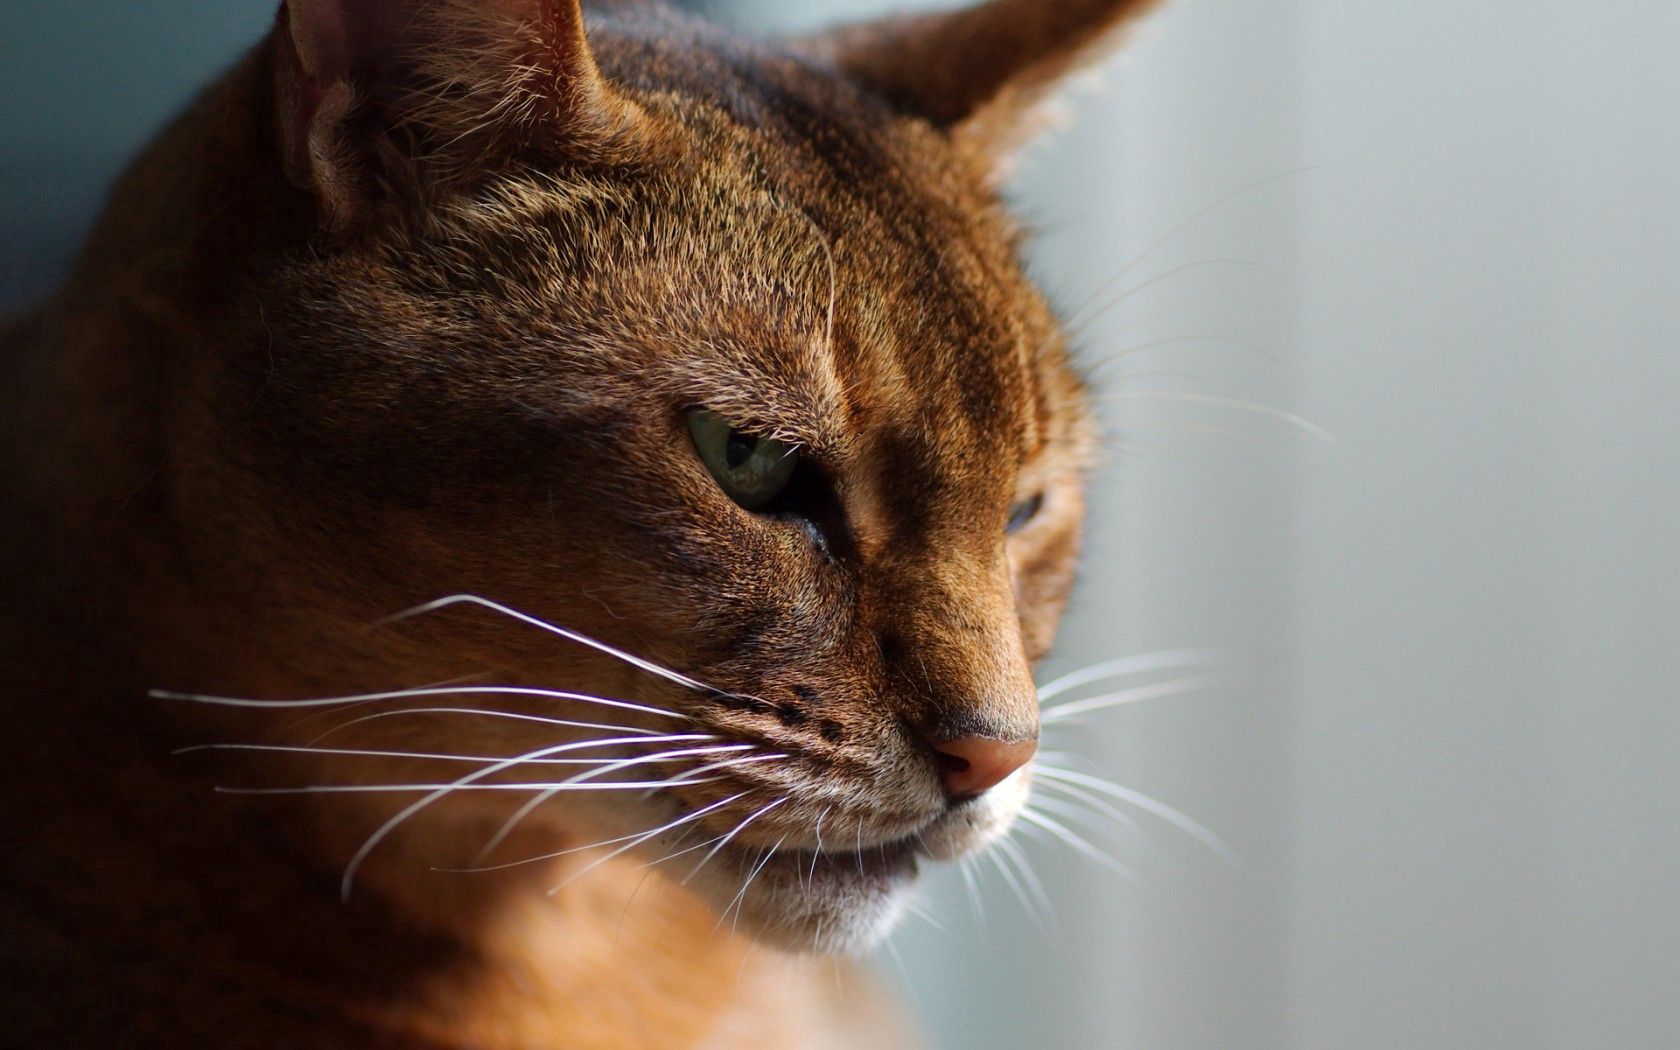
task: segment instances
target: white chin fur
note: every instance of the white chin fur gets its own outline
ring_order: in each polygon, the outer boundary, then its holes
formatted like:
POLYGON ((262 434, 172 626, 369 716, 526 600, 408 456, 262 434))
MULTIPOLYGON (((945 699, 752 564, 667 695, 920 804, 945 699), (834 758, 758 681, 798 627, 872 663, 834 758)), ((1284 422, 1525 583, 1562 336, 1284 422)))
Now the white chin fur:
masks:
POLYGON ((980 851, 1005 833, 1026 801, 1030 778, 1023 770, 977 799, 956 808, 918 836, 915 853, 889 854, 866 850, 861 864, 855 854, 824 854, 813 869, 809 852, 777 855, 754 873, 763 855, 747 850, 721 852, 691 883, 723 918, 722 922, 771 946, 804 953, 858 953, 872 948, 886 938, 904 914, 916 881, 917 860, 951 860, 980 851), (742 885, 752 878, 743 895, 742 885))
MULTIPOLYGON (((785 887, 764 896, 744 910, 740 928, 762 942, 784 950, 816 954, 852 954, 865 952, 883 942, 905 913, 916 880, 913 876, 865 889, 861 888, 822 899, 777 901, 785 887)), ((793 897, 801 894, 795 887, 793 897)))

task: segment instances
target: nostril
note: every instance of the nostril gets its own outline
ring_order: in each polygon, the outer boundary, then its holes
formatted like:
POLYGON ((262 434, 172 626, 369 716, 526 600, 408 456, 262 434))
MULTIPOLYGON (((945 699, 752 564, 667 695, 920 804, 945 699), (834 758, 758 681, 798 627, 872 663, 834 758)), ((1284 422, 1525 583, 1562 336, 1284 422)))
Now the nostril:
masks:
POLYGON ((932 744, 946 793, 954 802, 976 796, 995 786, 1026 764, 1036 752, 1037 740, 1006 741, 982 736, 966 736, 932 744))
POLYGON ((942 777, 965 773, 972 767, 970 761, 958 755, 940 751, 936 745, 935 754, 935 759, 942 777))

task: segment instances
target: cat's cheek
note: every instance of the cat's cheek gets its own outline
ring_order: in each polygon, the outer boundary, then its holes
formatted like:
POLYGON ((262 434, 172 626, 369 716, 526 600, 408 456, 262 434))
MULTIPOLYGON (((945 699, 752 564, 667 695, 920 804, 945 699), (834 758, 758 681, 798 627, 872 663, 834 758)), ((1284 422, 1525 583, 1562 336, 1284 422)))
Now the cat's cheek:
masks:
POLYGON ((1071 592, 1075 575, 1078 535, 1076 531, 1057 538, 1058 542, 1038 551, 1030 558, 1023 558, 1013 577, 1023 647, 1030 663, 1035 664, 1048 653, 1053 643, 1071 592))

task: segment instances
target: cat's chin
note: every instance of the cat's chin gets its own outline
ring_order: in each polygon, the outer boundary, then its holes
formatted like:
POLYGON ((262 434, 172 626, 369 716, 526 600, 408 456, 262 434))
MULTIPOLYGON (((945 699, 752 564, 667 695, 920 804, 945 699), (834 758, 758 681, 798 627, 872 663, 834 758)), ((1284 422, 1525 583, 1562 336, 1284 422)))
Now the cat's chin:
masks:
POLYGON ((727 862, 717 866, 692 885, 709 899, 722 924, 766 944, 789 951, 819 954, 864 952, 883 941, 903 915, 918 874, 918 858, 924 856, 909 840, 854 852, 785 851, 765 860, 763 854, 749 849, 727 850, 727 862))
POLYGON ((1029 778, 1020 774, 986 797, 951 809, 935 822, 899 840, 854 851, 785 850, 766 856, 761 849, 730 845, 715 858, 723 863, 707 868, 694 887, 705 895, 726 924, 765 943, 788 950, 820 954, 865 952, 882 942, 905 914, 922 862, 954 860, 981 851, 1006 832, 1025 800, 1029 778))

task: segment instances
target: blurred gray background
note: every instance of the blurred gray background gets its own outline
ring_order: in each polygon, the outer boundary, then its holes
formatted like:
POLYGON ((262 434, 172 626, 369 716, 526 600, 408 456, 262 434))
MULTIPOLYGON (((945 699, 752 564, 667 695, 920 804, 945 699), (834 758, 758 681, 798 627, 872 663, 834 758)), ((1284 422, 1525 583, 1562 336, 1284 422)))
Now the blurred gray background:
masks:
MULTIPOLYGON (((1587 5, 1484 0, 1183 0, 1152 21, 1026 164, 1011 193, 1035 225, 1034 268, 1074 320, 1103 394, 1110 448, 1097 480, 1085 577, 1051 673, 1126 654, 1197 645, 1229 654, 1218 686, 1096 714, 1052 738, 1096 771, 1189 813, 1230 842, 1242 861, 1231 866, 1170 824, 1140 813, 1141 834, 1085 833, 1138 871, 1129 881, 1054 843, 1020 837, 1055 915, 1035 921, 996 868, 981 869, 983 929, 950 872, 934 880, 926 906, 935 924, 914 919, 881 962, 906 983, 932 1037, 948 1048, 1680 1047, 1680 163, 1680 7, 1667 0, 1587 5)), ((258 37, 272 16, 268 0, 9 1, 0 47, 0 306, 49 288, 117 164, 201 83, 258 37)), ((856 17, 886 3, 717 1, 718 15, 760 28, 856 17)))

